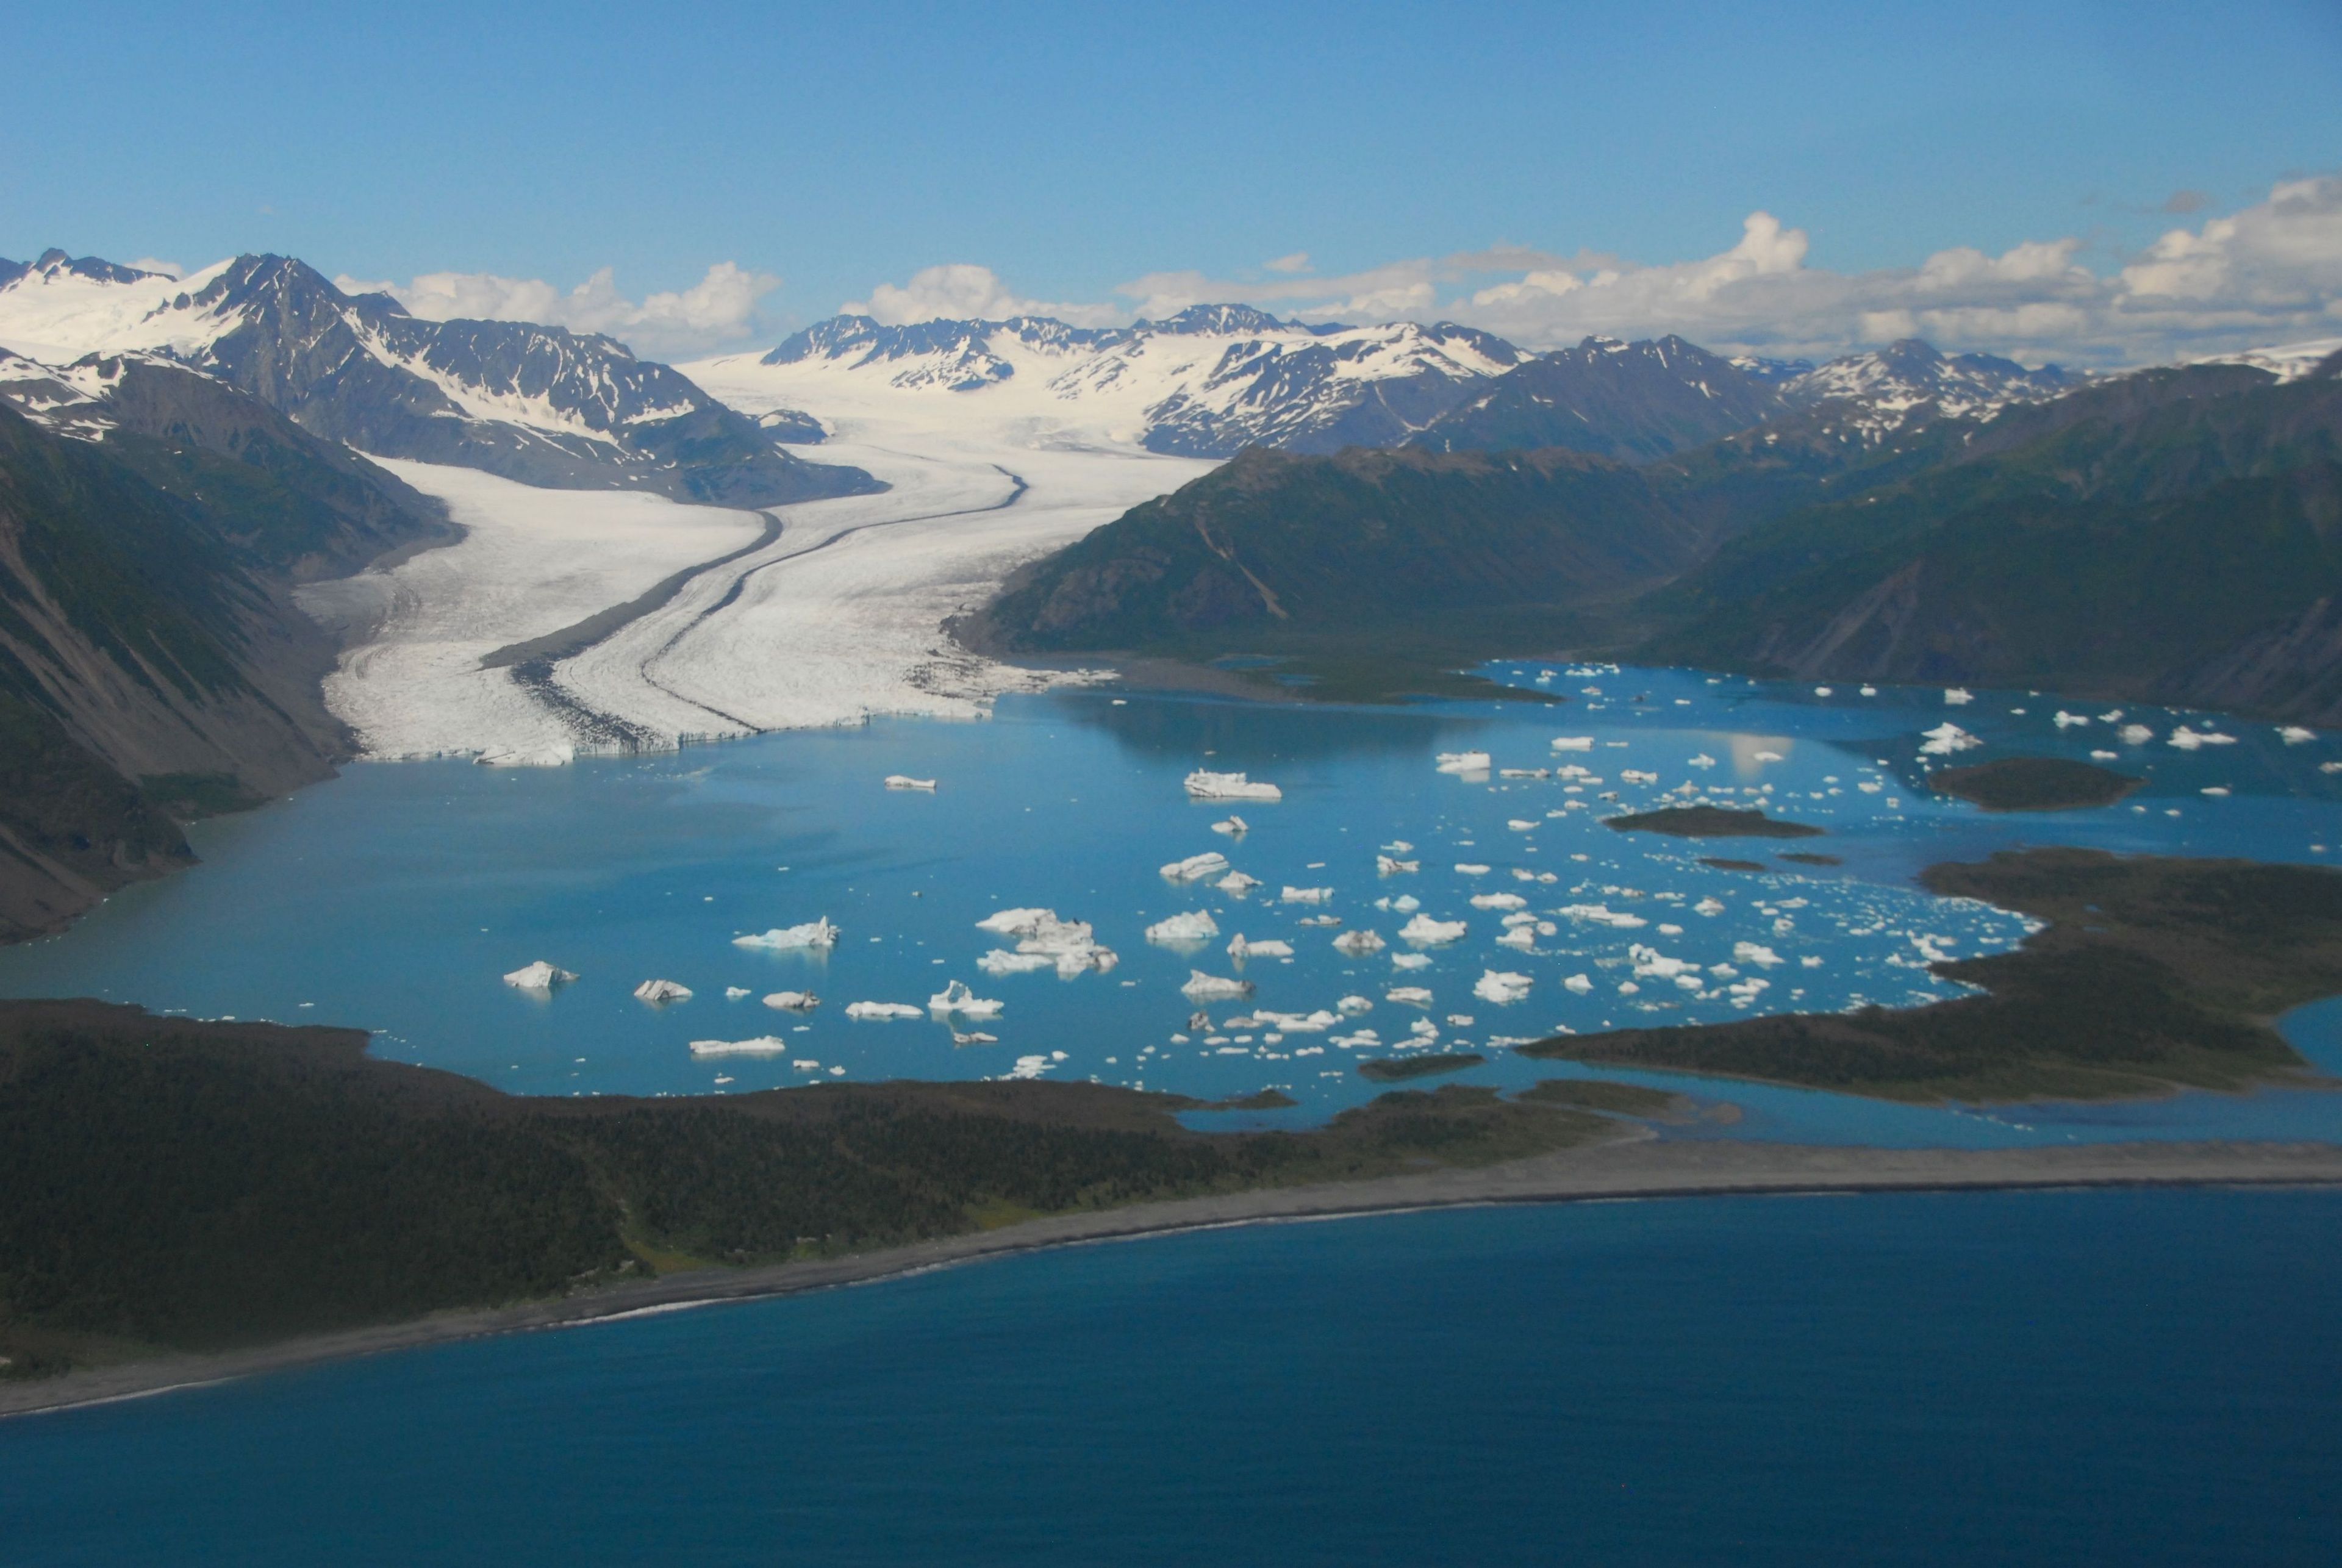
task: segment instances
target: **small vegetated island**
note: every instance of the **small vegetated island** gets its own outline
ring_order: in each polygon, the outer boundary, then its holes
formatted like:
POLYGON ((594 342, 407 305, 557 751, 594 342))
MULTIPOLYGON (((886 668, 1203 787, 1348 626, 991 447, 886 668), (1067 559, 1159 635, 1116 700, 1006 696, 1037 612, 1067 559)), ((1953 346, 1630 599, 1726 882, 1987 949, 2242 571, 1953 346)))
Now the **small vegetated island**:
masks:
POLYGON ((2124 858, 2096 851, 2057 848, 1997 854, 1983 864, 1940 864, 1921 874, 1922 884, 1938 894, 1978 899, 2046 922, 2018 950, 1933 965, 1937 974, 1980 987, 1982 994, 1913 1009, 1760 1017, 1728 1023, 1555 1037, 1517 1048, 1526 1055, 1777 1082, 1910 1102, 2139 1097, 2189 1088, 2231 1090, 2308 1079, 2312 1069, 2270 1024, 2283 1011, 2342 990, 2342 871, 2233 861, 2124 858))
POLYGON ((2018 755, 1969 766, 1940 770, 1929 775, 1927 783, 1934 790, 1963 799, 1992 812, 2038 811, 2093 807, 2114 804, 2139 787, 2145 780, 2085 763, 2066 759, 2018 755))
POLYGON ((410 1319, 443 1310, 543 1299, 686 1268, 822 1259, 1065 1213, 1167 1199, 1496 1163, 1616 1136, 1618 1124, 1575 1106, 1507 1101, 1485 1087, 1391 1092, 1315 1131, 1195 1132, 1176 1119, 1184 1111, 1291 1104, 1281 1094, 1220 1104, 1090 1084, 1021 1082, 833 1084, 704 1098, 518 1098, 459 1075, 368 1057, 362 1031, 174 1019, 95 1002, 0 1003, 0 1377, 15 1377, 410 1319))
POLYGON ((1383 1082, 1400 1081, 1461 1071, 1484 1063, 1485 1056, 1473 1053, 1442 1053, 1404 1057, 1369 1059, 1357 1063, 1357 1072, 1367 1079, 1383 1082))
POLYGON ((1651 832, 1685 838, 1757 837, 1791 839, 1822 836, 1826 830, 1808 824, 1767 817, 1761 808, 1740 809, 1703 804, 1672 807, 1603 819, 1606 825, 1617 832, 1651 832))

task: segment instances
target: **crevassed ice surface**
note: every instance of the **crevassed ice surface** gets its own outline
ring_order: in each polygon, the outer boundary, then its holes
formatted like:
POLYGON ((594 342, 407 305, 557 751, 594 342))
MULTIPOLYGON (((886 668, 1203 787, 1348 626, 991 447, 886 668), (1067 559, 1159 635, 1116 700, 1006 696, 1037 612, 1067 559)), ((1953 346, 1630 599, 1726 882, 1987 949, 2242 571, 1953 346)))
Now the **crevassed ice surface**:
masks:
MULTIPOLYGON (((442 762, 368 764, 264 811, 199 826, 200 868, 118 894, 65 936, 0 953, 0 993, 105 996, 204 1015, 342 1023, 378 1030, 375 1049, 529 1094, 736 1092, 813 1080, 1030 1075, 1107 1081, 1216 1098, 1277 1086, 1302 1103, 1294 1111, 1209 1120, 1308 1124, 1380 1092, 1355 1071, 1359 1058, 1443 1050, 1490 1057, 1452 1081, 1512 1085, 1592 1070, 1512 1057, 1503 1044, 1557 1030, 1721 1020, 1768 1011, 1911 1004, 1957 994, 1927 963, 2007 948, 2026 932, 2012 914, 1926 894, 1908 880, 1922 865, 2030 843, 2320 863, 2342 818, 2342 742, 2287 743, 2272 725, 2137 708, 2117 721, 2057 700, 1987 691, 1948 709, 1940 692, 1762 686, 1676 672, 1512 664, 1492 672, 1568 703, 1452 702, 1368 710, 1091 689, 1004 698, 989 722, 896 720, 535 771, 442 762), (1950 717, 1984 744, 1958 759, 2112 751, 2147 787, 2109 809, 1992 817, 1919 786, 1921 736, 1950 717), (1820 839, 1687 841, 1608 830, 1598 817, 1686 798, 1750 805, 1827 829, 1820 839), (1016 944, 976 924, 1014 907, 1088 923, 1116 964, 990 974, 977 961, 1016 944), (925 1004, 956 979, 1006 1004, 998 1018, 849 1022, 848 1003, 925 1004), (1199 765, 1276 783, 1283 801, 1242 803, 1243 836, 1214 833, 1229 803, 1189 801, 1181 781, 1199 765), (843 934, 828 949, 750 950, 733 938, 827 917, 843 934), (1243 896, 1158 868, 1213 850, 1260 884, 1243 896), (1181 989, 1194 970, 1253 984, 1249 999, 1205 1003, 1208 1032, 1181 989), (1197 945, 1148 943, 1147 925, 1206 910, 1221 934, 1197 945), (582 977, 547 995, 506 987, 500 976, 540 958, 582 977), (1462 939, 1417 949, 1398 935, 1414 914, 1466 924, 1462 939), (694 1058, 689 1043, 772 1035, 786 1051, 694 1058), (1528 976, 1523 1000, 1495 1004, 1474 994, 1488 970, 1528 976), (1234 963, 1226 948, 1235 936, 1291 944, 1294 956, 1234 963), (631 995, 649 977, 680 981, 695 997, 659 1008, 631 995), (1322 1031, 1230 1019, 1325 1011, 1340 1019, 1322 1031), (766 994, 810 990, 823 1000, 806 1015, 762 1006, 766 994), (1487 751, 1487 775, 1438 772, 1438 755, 1487 751), (1499 944, 1512 914, 1537 917, 1529 948, 1499 944), (1333 939, 1365 928, 1388 945, 1352 957, 1333 939), (939 781, 935 794, 885 789, 895 773, 939 781), (2235 743, 2173 746, 2181 725, 2235 743), (1817 851, 1845 864, 1801 867, 1780 855, 1817 851), (1429 990, 1427 1006, 1389 1001, 1397 985, 1429 990), (1286 887, 1333 890, 1324 902, 1286 902, 1286 887), (1758 862, 1756 873, 1704 865, 1703 856, 1758 862), (1380 875, 1378 854, 1421 869, 1380 875)), ((2342 1099, 2310 1090, 1967 1112, 1650 1074, 1626 1074, 1740 1112, 1665 1134, 1977 1144, 2131 1136, 2336 1136, 2342 1099)), ((2333 1068, 2342 1006, 2317 1006, 2291 1022, 2304 1051, 2333 1068)))

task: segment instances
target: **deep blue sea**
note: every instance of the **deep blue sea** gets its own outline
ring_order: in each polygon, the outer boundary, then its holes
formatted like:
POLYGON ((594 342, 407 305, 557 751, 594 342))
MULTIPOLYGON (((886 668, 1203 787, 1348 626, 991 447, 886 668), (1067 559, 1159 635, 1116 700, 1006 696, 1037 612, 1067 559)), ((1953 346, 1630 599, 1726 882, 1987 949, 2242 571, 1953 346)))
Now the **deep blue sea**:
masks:
POLYGON ((1709 1200, 1472 1210, 1213 1232, 1042 1253, 841 1291, 455 1345, 0 1424, 0 1557, 15 1568, 71 1564, 1555 1564, 1558 1563, 2323 1564, 2342 1561, 2342 1193, 2163 1192, 1709 1200))

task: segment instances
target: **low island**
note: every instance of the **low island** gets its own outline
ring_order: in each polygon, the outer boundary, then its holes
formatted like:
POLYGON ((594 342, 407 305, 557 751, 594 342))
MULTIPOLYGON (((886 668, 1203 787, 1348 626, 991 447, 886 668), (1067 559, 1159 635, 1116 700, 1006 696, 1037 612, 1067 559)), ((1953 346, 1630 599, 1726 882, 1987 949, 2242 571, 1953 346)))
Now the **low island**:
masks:
POLYGON ((1701 804, 1672 807, 1603 819, 1605 825, 1620 832, 1651 832, 1685 838, 1756 837, 1791 839, 1821 836, 1826 830, 1808 824, 1767 817, 1760 807, 1745 809, 1701 804))
POLYGON ((2055 758, 2019 755, 1968 766, 1939 770, 1928 775, 1929 787, 1994 812, 2046 811, 2095 807, 2114 804, 2141 786, 2145 780, 2086 763, 2055 758))
POLYGON ((1484 1063, 1486 1057, 1474 1053, 1440 1053, 1402 1057, 1366 1059, 1356 1063, 1356 1070, 1363 1077, 1380 1082, 1396 1082, 1461 1071, 1484 1063))

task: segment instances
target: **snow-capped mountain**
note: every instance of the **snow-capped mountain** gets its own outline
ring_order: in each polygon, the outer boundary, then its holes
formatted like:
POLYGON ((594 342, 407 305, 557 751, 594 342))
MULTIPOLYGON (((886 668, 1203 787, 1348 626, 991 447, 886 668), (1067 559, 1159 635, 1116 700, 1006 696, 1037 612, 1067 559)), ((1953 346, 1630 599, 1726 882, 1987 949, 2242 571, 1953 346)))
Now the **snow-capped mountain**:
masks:
POLYGON ((1572 347, 1525 361, 1435 421, 1412 444, 1438 451, 1487 450, 1561 447, 1632 461, 1648 460, 1696 446, 1758 424, 1780 409, 1777 393, 1737 365, 1676 336, 1630 343, 1593 335, 1572 347))
POLYGON ((297 259, 245 255, 181 279, 51 251, 31 265, 0 264, 0 345, 50 366, 60 383, 76 386, 99 358, 127 354, 154 355, 221 380, 276 407, 309 431, 372 454, 469 466, 544 486, 646 488, 682 498, 761 505, 869 488, 860 472, 811 464, 781 450, 775 442, 818 440, 818 424, 776 406, 755 421, 717 401, 669 366, 641 361, 611 338, 523 323, 419 320, 385 295, 347 295, 297 259))
POLYGON ((1491 379, 1529 356, 1499 338, 1452 324, 1344 327, 1286 322, 1244 305, 1196 305, 1166 320, 1117 328, 1081 328, 1042 316, 886 325, 866 316, 836 316, 798 333, 764 356, 726 355, 688 368, 741 406, 796 405, 827 417, 883 406, 906 396, 964 399, 962 408, 929 408, 929 418, 1026 424, 1038 438, 1113 443, 1172 455, 1222 457, 1256 444, 1312 453, 1398 444, 1491 379))
POLYGON ((2246 350, 2192 362, 2215 365, 2236 364, 2268 371, 2284 383, 2306 378, 2342 353, 2342 337, 2337 337, 2246 350))
POLYGON ((2008 405, 2055 398, 2084 384, 2086 377, 2052 365, 2033 372, 2013 361, 1979 353, 1947 356, 1920 339, 1905 339, 1876 351, 1843 356, 1779 384, 1779 394, 1785 410, 1807 413, 1832 433, 1873 444, 1899 431, 1945 418, 1987 418, 2008 405))

